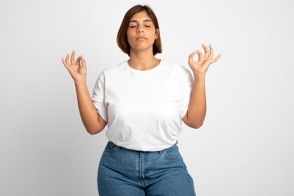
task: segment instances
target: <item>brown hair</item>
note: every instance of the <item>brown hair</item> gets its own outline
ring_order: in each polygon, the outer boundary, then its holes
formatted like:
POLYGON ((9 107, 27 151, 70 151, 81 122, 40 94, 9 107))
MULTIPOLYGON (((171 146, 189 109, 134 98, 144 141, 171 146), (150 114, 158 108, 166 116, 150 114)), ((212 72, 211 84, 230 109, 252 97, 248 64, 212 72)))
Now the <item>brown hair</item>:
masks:
MULTIPOLYGON (((146 12, 151 19, 155 27, 155 31, 157 28, 159 31, 159 27, 158 23, 157 18, 150 6, 144 5, 143 6, 138 4, 129 9, 125 15, 122 22, 117 35, 117 43, 120 49, 130 57, 130 46, 128 42, 126 40, 127 36, 126 34, 130 20, 133 15, 142 11, 146 11, 146 12)), ((153 55, 155 55, 158 53, 162 53, 162 47, 160 35, 160 32, 158 32, 158 37, 155 41, 153 45, 153 55)))

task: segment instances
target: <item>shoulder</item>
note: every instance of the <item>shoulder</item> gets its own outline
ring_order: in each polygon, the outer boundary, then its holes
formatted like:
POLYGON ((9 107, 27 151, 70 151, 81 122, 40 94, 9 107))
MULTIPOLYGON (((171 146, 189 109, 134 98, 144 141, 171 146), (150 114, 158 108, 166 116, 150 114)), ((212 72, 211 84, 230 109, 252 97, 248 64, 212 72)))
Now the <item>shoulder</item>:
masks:
POLYGON ((184 77, 184 78, 190 76, 188 75, 192 75, 188 64, 187 67, 180 63, 168 60, 165 60, 164 58, 164 65, 165 65, 167 69, 169 69, 174 72, 178 74, 177 75, 184 77))
POLYGON ((115 74, 120 72, 123 71, 124 65, 124 63, 127 61, 123 61, 123 62, 107 67, 102 70, 98 76, 99 78, 104 79, 106 78, 104 77, 110 77, 114 74, 115 76, 115 74))
POLYGON ((124 67, 124 63, 125 65, 126 61, 123 61, 123 62, 113 65, 104 69, 103 69, 101 73, 107 74, 110 73, 119 71, 123 69, 124 67))

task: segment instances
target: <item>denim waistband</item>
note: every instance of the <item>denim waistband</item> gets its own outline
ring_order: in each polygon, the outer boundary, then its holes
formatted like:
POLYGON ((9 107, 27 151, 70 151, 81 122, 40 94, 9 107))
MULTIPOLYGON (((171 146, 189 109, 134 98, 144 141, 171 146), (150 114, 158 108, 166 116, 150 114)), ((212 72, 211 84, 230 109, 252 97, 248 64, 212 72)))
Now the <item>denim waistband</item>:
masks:
MULTIPOLYGON (((108 141, 111 143, 109 144, 117 147, 120 148, 127 150, 137 151, 142 152, 146 152, 144 151, 134 150, 125 148, 121 146, 119 146, 114 143, 112 142, 114 141, 108 141)), ((169 149, 167 148, 157 151, 145 151, 148 152, 158 152, 166 150, 164 149, 169 149)), ((170 147, 168 148, 170 148, 178 144, 178 140, 176 140, 176 143, 170 147)))

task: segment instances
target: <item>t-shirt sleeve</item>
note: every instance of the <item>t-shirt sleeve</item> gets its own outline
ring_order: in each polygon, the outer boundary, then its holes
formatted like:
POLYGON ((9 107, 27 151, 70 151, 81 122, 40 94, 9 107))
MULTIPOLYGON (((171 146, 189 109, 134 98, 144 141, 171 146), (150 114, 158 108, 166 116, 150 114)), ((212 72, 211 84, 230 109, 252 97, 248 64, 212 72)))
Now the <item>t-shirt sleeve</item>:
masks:
POLYGON ((107 122, 108 122, 108 116, 107 107, 105 103, 105 84, 104 86, 105 79, 104 74, 105 73, 101 72, 98 77, 95 84, 93 89, 92 98, 91 98, 94 105, 96 109, 98 114, 107 122))
POLYGON ((194 80, 192 75, 190 71, 187 68, 187 75, 188 75, 185 80, 182 86, 180 104, 180 115, 181 119, 185 116, 186 112, 187 112, 191 97, 192 93, 193 86, 194 80))

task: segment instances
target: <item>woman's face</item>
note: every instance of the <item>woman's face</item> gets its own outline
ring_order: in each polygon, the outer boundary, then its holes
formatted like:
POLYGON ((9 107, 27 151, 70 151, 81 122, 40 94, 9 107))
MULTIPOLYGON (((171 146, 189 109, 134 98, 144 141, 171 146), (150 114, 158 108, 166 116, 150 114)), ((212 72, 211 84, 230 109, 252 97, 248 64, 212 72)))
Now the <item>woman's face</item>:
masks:
POLYGON ((131 49, 139 50, 143 50, 153 46, 155 39, 157 39, 158 35, 158 28, 155 34, 155 27, 151 19, 145 11, 142 11, 133 15, 129 23, 128 29, 127 32, 127 41, 129 42, 131 49), (145 37, 145 39, 143 40, 138 40, 137 38, 139 37, 145 37))

